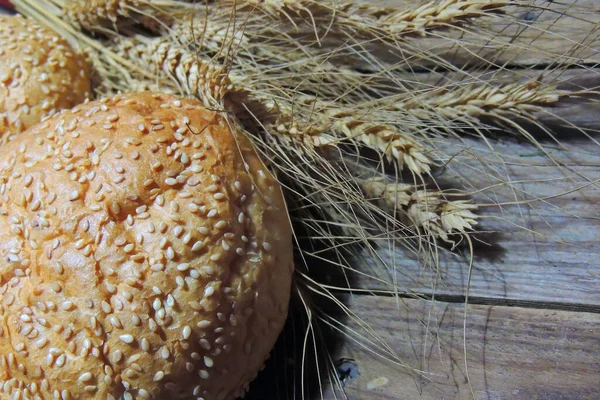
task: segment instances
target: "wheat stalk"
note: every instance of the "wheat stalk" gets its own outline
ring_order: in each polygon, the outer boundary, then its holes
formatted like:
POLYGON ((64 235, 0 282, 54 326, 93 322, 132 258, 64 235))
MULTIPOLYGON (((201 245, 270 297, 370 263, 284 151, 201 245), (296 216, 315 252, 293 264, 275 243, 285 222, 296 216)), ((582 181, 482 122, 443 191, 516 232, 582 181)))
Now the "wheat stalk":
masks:
POLYGON ((173 24, 170 30, 170 35, 184 45, 197 49, 201 49, 202 53, 214 54, 218 54, 230 51, 247 48, 249 45, 249 40, 242 28, 237 27, 231 23, 231 18, 224 18, 219 14, 211 13, 206 15, 194 18, 190 20, 184 19, 173 24))
POLYGON ((211 11, 191 19, 183 19, 175 23, 169 33, 172 38, 191 50, 228 64, 231 70, 246 77, 254 89, 269 92, 275 96, 280 96, 282 87, 294 92, 314 91, 317 87, 321 96, 349 104, 360 98, 367 98, 391 91, 389 84, 378 77, 359 72, 346 65, 329 61, 327 55, 321 56, 307 46, 303 46, 277 31, 267 24, 256 26, 244 17, 238 17, 237 24, 228 17, 217 11, 211 11))

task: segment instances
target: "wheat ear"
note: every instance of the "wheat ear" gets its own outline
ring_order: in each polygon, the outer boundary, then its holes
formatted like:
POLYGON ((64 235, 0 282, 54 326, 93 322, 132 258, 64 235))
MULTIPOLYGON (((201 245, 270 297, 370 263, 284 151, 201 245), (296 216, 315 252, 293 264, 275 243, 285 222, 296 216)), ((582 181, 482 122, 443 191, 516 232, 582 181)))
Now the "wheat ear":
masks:
POLYGON ((375 8, 371 6, 361 7, 355 12, 372 17, 377 21, 376 25, 383 31, 388 32, 396 37, 411 35, 425 36, 429 31, 457 28, 470 23, 474 19, 503 12, 503 8, 511 3, 508 1, 486 0, 447 0, 443 1, 431 1, 415 9, 409 10, 396 10, 375 8))
POLYGON ((99 27, 109 24, 115 24, 119 18, 127 18, 131 16, 131 8, 139 6, 137 0, 89 0, 87 1, 77 1, 67 2, 64 9, 65 15, 72 25, 80 29, 95 30, 99 27))
POLYGON ((186 14, 190 10, 192 5, 180 0, 78 0, 71 1, 53 0, 61 5, 65 17, 71 25, 81 30, 86 30, 91 32, 113 30, 117 29, 119 21, 129 26, 134 23, 141 24, 153 31, 157 32, 172 23, 175 18, 186 14))
POLYGON ((203 59, 182 47, 162 38, 155 39, 139 40, 132 38, 120 37, 114 43, 114 50, 119 54, 125 55, 131 60, 137 63, 140 68, 146 68, 153 66, 164 75, 172 79, 186 94, 197 97, 207 106, 212 107, 223 104, 225 94, 230 90, 234 89, 234 85, 230 78, 228 73, 223 66, 216 65, 209 60, 203 59))
POLYGON ((367 147, 385 156, 388 162, 394 162, 401 171, 405 166, 412 172, 419 176, 427 174, 431 171, 433 163, 426 148, 414 138, 407 134, 401 133, 394 127, 364 120, 363 113, 353 109, 347 110, 334 108, 327 111, 328 116, 333 121, 329 127, 333 132, 346 137, 356 143, 361 143, 367 147))
POLYGON ((459 117, 471 118, 490 117, 497 117, 513 115, 529 117, 535 112, 559 102, 560 99, 569 96, 569 92, 559 90, 550 85, 542 86, 538 78, 525 83, 515 83, 498 86, 482 84, 470 84, 454 89, 436 89, 423 93, 405 101, 394 104, 394 108, 403 110, 419 117, 428 117, 435 115, 453 120, 459 117))
POLYGON ((422 229, 429 235, 438 237, 447 242, 453 242, 449 235, 456 234, 467 234, 477 223, 478 216, 472 212, 477 210, 477 206, 468 200, 457 200, 451 201, 444 199, 440 191, 416 190, 414 185, 399 183, 387 183, 381 179, 379 180, 366 180, 360 181, 361 187, 367 196, 381 207, 397 215, 402 219, 408 220, 415 228, 422 229))

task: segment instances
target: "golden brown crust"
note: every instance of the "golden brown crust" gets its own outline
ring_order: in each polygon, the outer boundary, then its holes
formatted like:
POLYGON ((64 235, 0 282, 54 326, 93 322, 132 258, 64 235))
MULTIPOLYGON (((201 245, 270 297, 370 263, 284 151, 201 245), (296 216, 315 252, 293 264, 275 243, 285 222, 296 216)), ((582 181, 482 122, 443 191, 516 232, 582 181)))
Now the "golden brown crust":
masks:
POLYGON ((36 124, 44 117, 50 115, 59 110, 74 107, 90 97, 91 87, 88 68, 84 59, 78 54, 57 34, 41 26, 37 22, 18 16, 0 15, 0 136, 16 134, 36 124))
POLYGON ((101 399, 121 398, 192 399, 234 399, 255 376, 281 331, 287 312, 293 268, 291 230, 279 185, 262 164, 247 139, 232 132, 224 120, 195 101, 144 92, 92 102, 61 113, 22 133, 0 149, 0 388, 37 394, 46 399, 58 393, 60 398, 101 399))

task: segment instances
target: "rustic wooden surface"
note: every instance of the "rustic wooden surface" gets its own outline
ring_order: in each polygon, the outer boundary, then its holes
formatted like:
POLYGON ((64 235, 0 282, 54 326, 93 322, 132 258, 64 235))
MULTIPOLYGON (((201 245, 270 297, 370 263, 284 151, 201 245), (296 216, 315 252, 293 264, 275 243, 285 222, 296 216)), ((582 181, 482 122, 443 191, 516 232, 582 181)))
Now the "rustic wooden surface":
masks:
MULTIPOLYGON (((556 146, 542 134, 537 137, 548 147, 555 164, 531 145, 510 140, 494 144, 493 152, 474 139, 455 144, 457 157, 443 174, 450 186, 460 186, 461 177, 468 177, 476 189, 511 181, 516 191, 500 186, 475 196, 480 203, 495 203, 537 198, 544 201, 484 208, 480 213, 487 215, 478 228, 487 232, 479 237, 488 244, 478 244, 471 280, 468 259, 447 252, 443 254, 438 268, 424 269, 411 252, 400 249, 380 249, 377 255, 364 254, 380 279, 382 269, 389 272, 382 280, 359 276, 351 285, 371 292, 354 294, 348 305, 398 357, 422 374, 383 360, 348 338, 335 351, 338 358, 354 359, 361 375, 344 386, 349 399, 486 399, 600 399, 600 147, 592 142, 600 140, 600 110, 598 101, 585 104, 576 100, 563 102, 549 113, 539 113, 537 117, 554 128, 563 146, 556 146), (590 129, 592 140, 573 134, 572 125, 590 129), (469 295, 466 330, 463 325, 464 303, 467 286, 469 295), (466 375, 463 336, 465 332, 470 381, 466 375), (399 287, 409 291, 394 297, 390 292, 399 287), (435 297, 435 301, 409 299, 413 296, 435 297), (505 163, 498 162, 500 153, 505 163)), ((485 60, 509 39, 516 45, 495 58, 496 62, 514 67, 503 73, 475 69, 471 76, 475 79, 513 82, 515 78, 525 81, 543 74, 545 82, 555 82, 560 89, 600 89, 600 41, 597 29, 600 18, 600 3, 596 0, 568 0, 552 3, 553 13, 543 9, 551 3, 533 0, 531 9, 513 8, 502 23, 487 26, 479 36, 457 31, 449 35, 471 44, 461 48, 449 46, 446 38, 428 38, 415 43, 415 49, 439 55, 450 63, 460 66, 481 56, 485 60), (558 60, 576 62, 580 67, 545 73, 545 66, 558 60), (492 36, 496 38, 492 45, 474 54, 469 51, 480 48, 492 36), (540 39, 539 33, 549 28, 555 33, 540 39), (574 53, 572 45, 582 41, 587 44, 574 53), (570 16, 585 9, 585 18, 579 19, 570 16)), ((407 73, 406 81, 436 85, 455 84, 457 74, 429 71, 428 61, 421 61, 421 69, 407 73)), ((403 5, 406 0, 387 0, 388 5, 403 5)), ((352 329, 359 329, 351 319, 345 319, 352 329)), ((325 398, 335 398, 330 386, 325 398)))
MULTIPOLYGON (((401 360, 424 374, 414 374, 389 362, 384 362, 356 342, 347 339, 336 353, 337 357, 354 359, 361 374, 359 378, 348 383, 345 389, 349 399, 473 399, 465 373, 463 334, 464 296, 469 287, 469 302, 466 329, 467 360, 474 397, 480 399, 600 399, 600 148, 588 139, 562 137, 565 148, 551 150, 552 158, 565 168, 558 168, 529 144, 511 142, 495 144, 495 149, 507 163, 489 178, 483 158, 488 154, 487 165, 494 165, 493 153, 489 153, 475 140, 460 144, 469 148, 483 160, 479 163, 466 156, 445 172, 445 179, 460 181, 461 175, 475 181, 475 187, 485 187, 496 181, 523 182, 514 185, 519 189, 518 198, 549 198, 535 203, 486 208, 480 213, 486 215, 479 228, 488 232, 483 237, 489 244, 478 246, 469 286, 467 258, 447 253, 443 255, 438 269, 425 270, 408 251, 380 249, 385 264, 373 262, 372 269, 380 271, 384 265, 391 271, 386 280, 401 288, 409 288, 412 292, 393 297, 389 291, 395 286, 361 276, 352 286, 372 290, 372 295, 354 295, 348 305, 401 360), (435 301, 409 299, 412 295, 435 296, 435 301)), ((514 201, 516 193, 501 187, 475 198, 489 203, 514 201)), ((348 319, 351 329, 357 329, 357 325, 348 319)))
MULTIPOLYGON (((389 362, 383 362, 373 354, 347 342, 340 352, 356 361, 361 375, 345 387, 350 399, 372 400, 379 399, 472 399, 469 381, 476 400, 507 399, 521 400, 542 399, 599 399, 600 395, 600 321, 598 314, 592 313, 496 306, 468 305, 466 342, 463 341, 463 305, 407 299, 406 305, 410 312, 404 307, 398 307, 395 299, 372 296, 356 296, 351 303, 352 309, 374 328, 397 355, 408 364, 421 370, 422 374, 414 374, 389 362), (465 342, 467 350, 468 380, 465 370, 465 342), (423 324, 423 316, 428 317, 423 324)), ((334 399, 330 391, 325 398, 334 399)))

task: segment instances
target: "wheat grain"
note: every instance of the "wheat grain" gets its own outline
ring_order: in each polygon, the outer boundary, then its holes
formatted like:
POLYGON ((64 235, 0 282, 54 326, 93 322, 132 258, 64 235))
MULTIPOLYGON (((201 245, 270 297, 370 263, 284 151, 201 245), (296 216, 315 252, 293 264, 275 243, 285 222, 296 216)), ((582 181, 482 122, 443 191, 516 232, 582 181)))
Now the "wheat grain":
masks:
POLYGON ((101 24, 106 21, 114 23, 121 17, 129 17, 131 6, 138 6, 137 0, 90 0, 88 1, 76 1, 67 3, 65 10, 65 14, 73 24, 88 29, 101 24))

